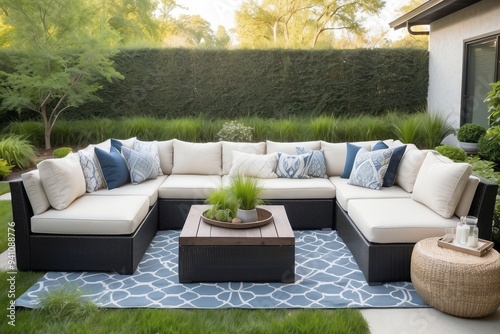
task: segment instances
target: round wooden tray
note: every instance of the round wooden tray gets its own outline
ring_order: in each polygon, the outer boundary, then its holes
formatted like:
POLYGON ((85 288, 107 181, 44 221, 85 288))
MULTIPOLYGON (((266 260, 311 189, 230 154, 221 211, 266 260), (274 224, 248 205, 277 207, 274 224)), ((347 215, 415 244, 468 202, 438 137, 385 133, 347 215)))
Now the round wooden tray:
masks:
POLYGON ((245 229, 259 227, 269 224, 273 221, 273 217, 271 212, 265 209, 261 208, 257 208, 257 212, 259 220, 255 222, 245 223, 234 224, 232 223, 219 221, 207 218, 205 214, 208 210, 202 213, 201 219, 206 223, 216 226, 225 228, 238 229, 245 229))

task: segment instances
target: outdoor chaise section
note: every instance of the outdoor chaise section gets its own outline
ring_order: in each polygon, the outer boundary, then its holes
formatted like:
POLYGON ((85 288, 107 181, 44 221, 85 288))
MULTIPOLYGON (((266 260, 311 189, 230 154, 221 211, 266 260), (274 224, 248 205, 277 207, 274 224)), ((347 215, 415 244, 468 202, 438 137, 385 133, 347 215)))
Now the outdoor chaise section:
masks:
POLYGON ((210 192, 228 184, 234 175, 243 174, 257 178, 263 189, 262 197, 266 204, 284 205, 293 229, 336 229, 351 251, 370 284, 411 279, 409 261, 414 244, 422 238, 442 235, 446 227, 454 226, 460 215, 471 214, 479 217, 480 238, 490 239, 492 218, 497 188, 496 184, 470 175, 470 166, 453 163, 435 152, 419 150, 413 145, 391 140, 350 143, 331 143, 320 141, 285 143, 274 142, 244 143, 221 142, 211 143, 191 143, 178 140, 146 142, 132 138, 125 140, 108 140, 62 159, 51 159, 36 170, 23 175, 23 180, 11 181, 13 211, 16 235, 17 265, 20 270, 115 271, 124 274, 133 273, 157 230, 181 229, 192 204, 203 204, 210 192), (140 182, 115 184, 116 179, 109 179, 109 166, 102 164, 96 152, 122 164, 119 150, 149 163, 147 171, 140 169, 134 160, 126 160, 126 176, 140 182), (371 177, 358 166, 380 158, 392 171, 392 184, 388 172, 383 180, 374 173, 375 183, 390 182, 378 190, 370 189, 374 183, 363 183, 371 177), (425 169, 426 164, 443 171, 444 175, 452 175, 447 185, 435 188, 436 183, 425 169), (450 202, 450 207, 436 207, 434 202, 425 202, 427 197, 438 203, 450 202), (73 163, 77 155, 80 159, 80 166, 73 163))

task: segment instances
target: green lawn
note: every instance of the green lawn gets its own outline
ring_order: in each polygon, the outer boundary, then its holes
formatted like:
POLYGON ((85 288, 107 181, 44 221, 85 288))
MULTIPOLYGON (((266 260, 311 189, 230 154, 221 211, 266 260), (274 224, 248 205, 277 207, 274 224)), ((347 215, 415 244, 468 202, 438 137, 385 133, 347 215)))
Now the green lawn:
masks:
MULTIPOLYGON (((0 253, 4 252, 7 248, 8 244, 8 226, 7 224, 13 221, 11 203, 11 201, 0 201, 0 253)), ((0 195, 10 192, 9 183, 7 182, 0 182, 0 195)))

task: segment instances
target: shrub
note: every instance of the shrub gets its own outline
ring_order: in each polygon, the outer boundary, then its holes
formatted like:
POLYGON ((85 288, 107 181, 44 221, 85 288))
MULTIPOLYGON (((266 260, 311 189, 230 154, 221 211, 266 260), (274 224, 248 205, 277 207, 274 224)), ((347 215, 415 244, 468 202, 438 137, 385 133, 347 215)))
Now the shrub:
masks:
POLYGON ((472 123, 468 123, 463 125, 458 129, 457 136, 458 141, 463 142, 474 143, 478 143, 480 138, 486 134, 486 129, 482 126, 478 124, 472 123))
POLYGON ((54 150, 53 151, 53 155, 58 158, 62 158, 66 156, 71 152, 72 152, 72 148, 68 147, 61 147, 54 150))
POLYGON ((2 180, 11 173, 13 167, 14 167, 13 165, 9 165, 7 161, 3 159, 0 159, 0 179, 2 180))
POLYGON ((232 121, 224 123, 222 128, 217 134, 217 139, 220 141, 245 142, 252 142, 252 128, 244 125, 243 123, 234 120, 232 121))
POLYGON ((11 135, 0 140, 0 158, 4 159, 10 164, 18 167, 22 169, 29 167, 33 165, 33 160, 36 156, 35 149, 24 136, 18 135, 11 135))
POLYGON ((496 163, 500 163, 500 137, 496 136, 490 137, 482 136, 478 143, 478 154, 480 158, 491 161, 496 163))
POLYGON ((453 146, 447 145, 443 145, 435 148, 435 150, 442 154, 442 155, 447 157, 451 159, 456 162, 462 162, 466 160, 467 158, 467 154, 461 148, 453 146))

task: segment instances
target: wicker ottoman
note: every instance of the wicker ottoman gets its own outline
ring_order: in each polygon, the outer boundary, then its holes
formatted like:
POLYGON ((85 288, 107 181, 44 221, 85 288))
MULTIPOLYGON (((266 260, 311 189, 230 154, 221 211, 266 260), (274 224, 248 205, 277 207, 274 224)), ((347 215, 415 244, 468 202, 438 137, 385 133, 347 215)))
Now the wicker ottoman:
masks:
POLYGON ((411 260, 411 280, 416 290, 425 302, 437 309, 448 314, 460 317, 475 318, 486 316, 496 311, 500 305, 500 255, 494 248, 482 257, 474 256, 437 246, 437 238, 429 238, 418 242, 414 248, 411 260))

